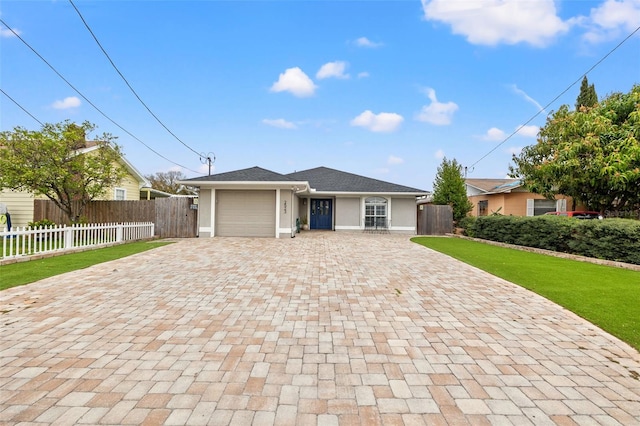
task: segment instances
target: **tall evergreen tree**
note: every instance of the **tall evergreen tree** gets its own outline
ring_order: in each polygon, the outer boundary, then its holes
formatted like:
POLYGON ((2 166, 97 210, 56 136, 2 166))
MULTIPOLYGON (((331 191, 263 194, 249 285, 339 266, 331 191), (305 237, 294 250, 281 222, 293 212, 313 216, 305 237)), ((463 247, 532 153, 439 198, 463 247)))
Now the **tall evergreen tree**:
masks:
POLYGON ((581 107, 585 107, 589 108, 593 106, 598 103, 598 99, 597 94, 595 90, 594 84, 589 85, 589 83, 586 74, 583 78, 580 89, 580 92, 576 100, 576 105, 575 103, 576 110, 580 110, 581 107))
POLYGON ((453 210, 453 218, 456 223, 463 218, 470 212, 473 207, 472 203, 468 199, 466 193, 466 189, 462 172, 462 167, 455 159, 448 161, 445 157, 438 168, 434 183, 433 203, 439 205, 450 205, 453 210))

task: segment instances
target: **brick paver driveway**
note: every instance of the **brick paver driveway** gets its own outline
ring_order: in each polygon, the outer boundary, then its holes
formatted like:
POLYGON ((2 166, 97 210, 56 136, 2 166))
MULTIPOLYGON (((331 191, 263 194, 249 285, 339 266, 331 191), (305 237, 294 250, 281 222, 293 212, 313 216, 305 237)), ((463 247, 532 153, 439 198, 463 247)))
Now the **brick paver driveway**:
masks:
POLYGON ((640 359, 638 352, 567 311, 523 289, 410 242, 407 237, 335 233, 306 234, 294 239, 202 239, 186 240, 142 254, 1 292, 0 423, 119 424, 361 425, 390 424, 640 424, 640 359))

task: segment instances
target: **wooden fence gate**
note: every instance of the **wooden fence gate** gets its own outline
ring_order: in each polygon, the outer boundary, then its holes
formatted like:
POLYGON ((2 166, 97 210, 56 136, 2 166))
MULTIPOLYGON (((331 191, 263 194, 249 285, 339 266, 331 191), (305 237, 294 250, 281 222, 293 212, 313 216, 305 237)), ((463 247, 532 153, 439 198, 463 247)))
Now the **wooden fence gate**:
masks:
POLYGON ((418 235, 442 235, 453 232, 453 214, 451 206, 445 205, 422 204, 417 206, 418 210, 417 215, 418 221, 417 225, 418 235))
MULTIPOLYGON (((83 222, 90 223, 150 222, 155 223, 155 236, 162 238, 188 238, 197 236, 197 205, 192 197, 170 197, 151 200, 112 201, 92 201, 86 207, 82 217, 83 222)), ((65 214, 50 200, 36 200, 34 202, 34 221, 48 219, 58 224, 71 224, 65 214)))
MULTIPOLYGON (((188 238, 198 236, 198 215, 197 204, 194 204, 194 198, 190 197, 171 197, 167 198, 155 198, 155 228, 161 230, 160 238, 188 238)), ((156 231, 157 236, 159 231, 156 231)))

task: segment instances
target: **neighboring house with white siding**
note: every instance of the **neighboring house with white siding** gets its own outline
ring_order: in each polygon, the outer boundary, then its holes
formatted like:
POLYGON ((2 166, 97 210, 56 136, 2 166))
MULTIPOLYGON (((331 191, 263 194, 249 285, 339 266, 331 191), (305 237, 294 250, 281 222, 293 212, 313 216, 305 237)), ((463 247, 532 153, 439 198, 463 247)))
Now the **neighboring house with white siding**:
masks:
POLYGON ((572 207, 572 197, 558 195, 555 200, 550 200, 539 194, 533 193, 526 189, 519 179, 470 179, 465 179, 467 195, 473 206, 470 216, 485 216, 497 213, 502 215, 525 216, 537 216, 553 211, 566 211, 572 207))
MULTIPOLYGON (((0 191, 0 203, 5 204, 8 212, 11 217, 11 223, 13 227, 19 226, 23 227, 33 220, 34 208, 34 199, 47 199, 47 197, 40 195, 35 196, 32 192, 14 191, 6 189, 0 191)), ((102 197, 98 198, 100 200, 140 200, 141 196, 140 190, 151 186, 148 180, 123 156, 121 156, 119 162, 128 171, 126 175, 117 186, 107 189, 102 197)), ((99 148, 95 143, 87 142, 87 146, 77 151, 81 154, 89 154, 99 148)))

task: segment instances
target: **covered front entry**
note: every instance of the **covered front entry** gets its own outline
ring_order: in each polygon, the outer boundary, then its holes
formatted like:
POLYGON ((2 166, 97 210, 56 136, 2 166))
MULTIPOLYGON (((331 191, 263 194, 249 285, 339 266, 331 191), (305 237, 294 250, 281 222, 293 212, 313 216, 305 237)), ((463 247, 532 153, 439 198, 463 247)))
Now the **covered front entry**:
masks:
POLYGON ((311 215, 310 222, 310 229, 323 230, 333 230, 332 223, 332 199, 311 199, 310 214, 311 215))
POLYGON ((276 190, 216 190, 215 236, 232 237, 275 237, 276 190))

